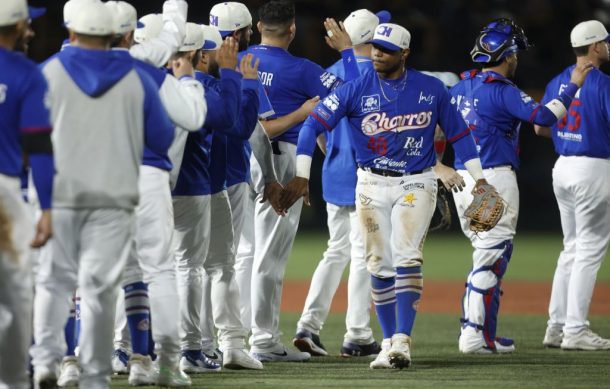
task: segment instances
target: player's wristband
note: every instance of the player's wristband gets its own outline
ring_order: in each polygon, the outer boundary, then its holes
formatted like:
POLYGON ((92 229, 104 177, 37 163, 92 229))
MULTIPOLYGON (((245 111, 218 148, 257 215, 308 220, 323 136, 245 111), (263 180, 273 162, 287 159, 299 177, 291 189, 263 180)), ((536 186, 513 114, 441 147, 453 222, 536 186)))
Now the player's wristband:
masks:
POLYGON ((558 120, 562 118, 566 113, 569 106, 570 106, 571 102, 579 88, 575 83, 570 83, 557 98, 552 100, 545 105, 555 116, 558 120))
POLYGON ((304 154, 298 154, 296 160, 296 176, 299 177, 304 178, 309 180, 312 160, 312 157, 304 154))
POLYGON ((479 158, 474 158, 465 162, 464 165, 469 173, 475 181, 477 181, 484 178, 482 167, 481 163, 479 158))

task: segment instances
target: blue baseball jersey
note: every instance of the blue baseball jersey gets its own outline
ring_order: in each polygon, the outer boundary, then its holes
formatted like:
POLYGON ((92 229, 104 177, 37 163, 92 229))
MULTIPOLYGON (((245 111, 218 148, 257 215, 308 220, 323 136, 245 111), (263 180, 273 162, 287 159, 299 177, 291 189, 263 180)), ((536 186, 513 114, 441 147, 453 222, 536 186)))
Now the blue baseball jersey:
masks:
MULTIPOLYGON (((326 154, 323 165, 322 172, 322 188, 324 200, 329 203, 341 206, 353 206, 355 203, 355 191, 357 180, 357 166, 355 152, 353 145, 352 134, 353 130, 347 118, 343 118, 335 128, 331 131, 326 131, 326 154)), ((373 69, 372 62, 370 57, 358 56, 356 58, 357 64, 362 74, 373 69)), ((343 61, 339 60, 328 68, 327 71, 343 79, 345 76, 343 61)))
POLYGON ((44 133, 50 133, 51 129, 49 109, 45 103, 45 99, 47 91, 47 82, 35 63, 26 58, 22 53, 13 52, 0 48, 0 100, 0 174, 19 178, 23 170, 22 139, 23 135, 34 135, 44 133))
MULTIPOLYGON (((558 120, 550 110, 536 101, 520 89, 510 80, 502 75, 492 71, 481 72, 474 70, 462 73, 462 80, 451 89, 452 102, 461 114, 471 130, 471 134, 476 144, 483 168, 488 168, 504 165, 510 165, 515 169, 519 169, 519 138, 521 122, 526 121, 537 124, 549 125, 558 120)), ((464 169, 464 161, 457 155, 455 161, 455 169, 464 169)))
MULTIPOLYGON (((588 75, 583 86, 577 93, 568 109, 568 113, 552 127, 552 137, 556 152, 561 155, 568 156, 585 156, 597 158, 610 158, 610 77, 605 74, 598 69, 593 69, 588 75)), ((548 84, 542 103, 546 103, 558 97, 569 84, 571 73, 576 65, 572 65, 557 76, 548 84)))
MULTIPOLYGON (((265 90, 275 112, 270 119, 287 115, 296 110, 307 100, 316 96, 324 97, 332 90, 341 84, 341 80, 336 76, 326 71, 322 67, 307 59, 294 56, 282 48, 264 45, 255 45, 248 48, 243 54, 251 53, 260 60, 258 71, 265 90)), ((296 144, 302 123, 299 123, 275 139, 296 144)))
POLYGON ((398 80, 382 80, 375 71, 368 72, 359 78, 342 86, 319 103, 307 119, 300 134, 297 154, 311 155, 315 146, 315 137, 324 131, 333 129, 343 117, 347 117, 351 126, 357 163, 364 168, 371 168, 406 173, 421 171, 436 165, 436 156, 434 150, 434 134, 437 123, 445 130, 449 142, 455 144, 464 143, 467 148, 456 148, 456 152, 463 153, 466 160, 477 157, 472 140, 468 138, 469 131, 461 116, 451 105, 451 97, 442 82, 435 78, 409 68, 398 80))
POLYGON ((244 140, 249 138, 254 128, 253 123, 248 133, 248 120, 251 124, 256 120, 259 106, 257 92, 258 86, 256 80, 241 80, 241 75, 233 70, 221 69, 221 79, 217 81, 210 76, 197 72, 196 77, 204 85, 206 102, 209 107, 204 126, 201 130, 188 135, 181 167, 176 185, 173 192, 174 196, 191 196, 213 194, 226 188, 226 167, 227 153, 225 136, 234 137, 244 140))

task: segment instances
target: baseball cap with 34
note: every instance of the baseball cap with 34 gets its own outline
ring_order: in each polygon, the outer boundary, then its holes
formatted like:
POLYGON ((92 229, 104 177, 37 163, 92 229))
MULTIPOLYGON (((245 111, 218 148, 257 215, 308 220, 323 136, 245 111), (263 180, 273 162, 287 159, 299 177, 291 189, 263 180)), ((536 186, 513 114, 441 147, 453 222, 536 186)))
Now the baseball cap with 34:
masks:
POLYGON ((604 25, 600 22, 596 20, 591 20, 583 22, 576 25, 573 29, 570 35, 572 47, 580 47, 589 45, 600 41, 609 40, 610 37, 604 25))
POLYGON ((382 23, 377 26, 372 40, 368 42, 382 47, 390 51, 397 51, 409 48, 411 36, 408 30, 399 25, 391 23, 382 23))
POLYGON ((225 2, 214 5, 210 11, 210 25, 218 28, 222 37, 224 37, 235 31, 248 26, 252 24, 252 17, 248 9, 244 4, 237 2, 225 2))

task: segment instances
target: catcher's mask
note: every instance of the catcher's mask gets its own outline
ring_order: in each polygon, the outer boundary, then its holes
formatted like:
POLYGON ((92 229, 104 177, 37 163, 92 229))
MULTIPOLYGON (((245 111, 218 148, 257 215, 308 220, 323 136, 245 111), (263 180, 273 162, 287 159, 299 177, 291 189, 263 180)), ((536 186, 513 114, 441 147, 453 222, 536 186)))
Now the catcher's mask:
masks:
POLYGON ((522 28, 517 25, 510 19, 502 18, 493 21, 483 28, 476 39, 474 48, 470 52, 471 57, 474 62, 483 63, 497 62, 511 54, 515 53, 520 50, 526 50, 531 46, 522 28))

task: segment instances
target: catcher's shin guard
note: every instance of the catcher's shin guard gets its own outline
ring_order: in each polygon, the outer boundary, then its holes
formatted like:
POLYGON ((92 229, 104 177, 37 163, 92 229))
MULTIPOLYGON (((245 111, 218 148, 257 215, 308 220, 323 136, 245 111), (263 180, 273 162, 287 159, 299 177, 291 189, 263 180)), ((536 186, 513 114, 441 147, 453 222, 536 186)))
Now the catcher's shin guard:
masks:
POLYGON ((501 281, 505 273, 512 254, 512 241, 508 240, 498 245, 488 249, 476 249, 475 254, 475 264, 480 265, 470 272, 463 301, 463 316, 461 320, 462 326, 470 326, 481 331, 488 348, 494 351, 496 336, 497 320, 500 303, 501 289, 501 281), (493 261, 489 266, 484 264, 493 261))

